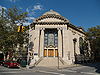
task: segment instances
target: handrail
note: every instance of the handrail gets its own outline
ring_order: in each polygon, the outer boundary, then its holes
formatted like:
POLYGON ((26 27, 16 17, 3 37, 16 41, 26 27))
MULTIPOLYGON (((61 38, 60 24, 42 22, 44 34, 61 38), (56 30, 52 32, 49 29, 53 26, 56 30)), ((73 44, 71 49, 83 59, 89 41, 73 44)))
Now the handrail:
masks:
POLYGON ((58 59, 62 62, 63 66, 65 64, 64 60, 60 57, 59 58, 61 59, 58 59))
POLYGON ((43 57, 39 57, 41 58, 35 62, 34 65, 34 66, 38 65, 41 60, 42 62, 43 57))

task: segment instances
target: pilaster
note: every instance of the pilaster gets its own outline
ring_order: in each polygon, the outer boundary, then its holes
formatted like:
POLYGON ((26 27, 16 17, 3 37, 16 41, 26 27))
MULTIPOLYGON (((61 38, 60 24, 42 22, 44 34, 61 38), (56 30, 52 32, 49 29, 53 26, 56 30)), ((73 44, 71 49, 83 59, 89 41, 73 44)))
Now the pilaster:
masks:
POLYGON ((64 60, 68 60, 68 51, 69 43, 68 45, 69 41, 68 35, 69 37, 68 32, 66 28, 63 28, 62 32, 63 38, 63 54, 64 52, 63 57, 64 60))
POLYGON ((44 46, 44 28, 41 28, 41 32, 40 41, 40 56, 44 57, 43 56, 44 46))
POLYGON ((62 37, 61 32, 62 28, 58 28, 58 48, 59 56, 62 57, 62 37))

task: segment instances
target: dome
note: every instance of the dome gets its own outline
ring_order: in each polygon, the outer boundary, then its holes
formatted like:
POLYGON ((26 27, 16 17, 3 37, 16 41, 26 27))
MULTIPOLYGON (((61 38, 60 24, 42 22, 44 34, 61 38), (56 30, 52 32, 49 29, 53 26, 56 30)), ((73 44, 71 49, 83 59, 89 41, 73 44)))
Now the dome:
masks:
POLYGON ((51 10, 47 12, 42 15, 52 15, 50 14, 60 15, 60 14, 52 10, 51 10))
POLYGON ((69 22, 68 19, 65 18, 58 13, 52 10, 51 10, 47 12, 43 14, 43 15, 36 19, 36 22, 43 21, 49 19, 48 21, 53 21, 51 22, 56 21, 58 22, 58 20, 61 21, 65 22, 69 22), (55 19, 55 20, 54 21, 54 19, 55 19))

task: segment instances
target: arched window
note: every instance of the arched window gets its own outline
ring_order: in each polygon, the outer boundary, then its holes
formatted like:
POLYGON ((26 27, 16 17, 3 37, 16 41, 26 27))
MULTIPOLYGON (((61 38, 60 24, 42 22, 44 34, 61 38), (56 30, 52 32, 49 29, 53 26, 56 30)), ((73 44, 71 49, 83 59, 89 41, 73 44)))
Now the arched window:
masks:
POLYGON ((80 53, 83 54, 84 54, 83 44, 84 42, 82 37, 79 38, 79 43, 80 53))

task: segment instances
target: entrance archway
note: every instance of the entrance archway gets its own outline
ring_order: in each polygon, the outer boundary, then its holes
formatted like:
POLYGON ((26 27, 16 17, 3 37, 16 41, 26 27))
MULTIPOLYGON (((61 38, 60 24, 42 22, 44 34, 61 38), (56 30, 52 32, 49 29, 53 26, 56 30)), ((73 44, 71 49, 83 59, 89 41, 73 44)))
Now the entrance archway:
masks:
POLYGON ((58 52, 58 48, 57 50, 58 46, 58 33, 57 29, 45 29, 44 34, 44 57, 57 57, 58 56, 57 54, 58 52))

